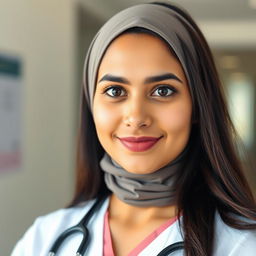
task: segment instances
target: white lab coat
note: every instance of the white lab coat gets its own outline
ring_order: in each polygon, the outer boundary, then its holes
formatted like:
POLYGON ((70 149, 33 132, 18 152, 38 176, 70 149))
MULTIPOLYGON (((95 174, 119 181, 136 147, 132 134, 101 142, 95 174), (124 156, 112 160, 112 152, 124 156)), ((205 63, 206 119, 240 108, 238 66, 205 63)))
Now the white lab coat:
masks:
MULTIPOLYGON (((27 231, 22 238, 16 245, 11 255, 12 256, 44 256, 48 255, 49 250, 52 244, 61 233, 68 228, 77 224, 91 207, 94 201, 94 199, 86 203, 83 203, 75 207, 67 209, 61 209, 42 217, 37 218, 32 226, 27 231)), ((232 228, 223 223, 218 213, 216 213, 215 221, 216 225, 216 239, 215 243, 214 256, 256 256, 256 231, 241 231, 232 228)), ((91 238, 90 244, 86 252, 86 256, 98 256, 102 255, 103 247, 103 235, 104 215, 108 207, 109 199, 107 199, 103 204, 101 208, 93 217, 89 223, 88 227, 90 232, 91 238)), ((182 241, 182 237, 178 225, 178 221, 177 221, 165 230, 138 255, 141 256, 155 256, 162 250, 169 245, 176 242, 182 241)), ((62 256, 74 256, 81 240, 82 235, 78 234, 69 237, 66 239, 57 255, 62 256)), ((182 256, 183 252, 180 250, 171 255, 182 256)))

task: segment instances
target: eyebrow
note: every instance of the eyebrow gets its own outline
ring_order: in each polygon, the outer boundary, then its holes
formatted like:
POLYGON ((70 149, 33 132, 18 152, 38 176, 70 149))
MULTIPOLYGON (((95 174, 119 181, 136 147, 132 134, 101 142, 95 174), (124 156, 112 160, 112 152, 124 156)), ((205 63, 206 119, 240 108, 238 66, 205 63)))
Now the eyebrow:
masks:
MULTIPOLYGON (((170 79, 175 80, 181 83, 183 83, 182 80, 172 73, 164 73, 164 74, 153 76, 148 77, 144 80, 144 84, 148 84, 150 83, 157 82, 170 79)), ((103 81, 110 81, 115 82, 122 83, 130 85, 131 84, 127 79, 123 77, 117 76, 111 74, 107 74, 103 76, 98 83, 102 82, 103 81)))

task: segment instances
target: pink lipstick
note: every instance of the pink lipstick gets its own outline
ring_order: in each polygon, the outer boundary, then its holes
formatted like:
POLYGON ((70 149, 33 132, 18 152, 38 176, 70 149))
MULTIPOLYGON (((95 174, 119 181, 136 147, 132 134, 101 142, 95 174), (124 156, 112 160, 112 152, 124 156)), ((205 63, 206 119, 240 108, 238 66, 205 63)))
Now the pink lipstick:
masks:
POLYGON ((142 136, 144 137, 125 137, 119 138, 119 139, 124 146, 130 150, 136 152, 142 152, 147 150, 154 146, 162 137, 148 137, 142 136))

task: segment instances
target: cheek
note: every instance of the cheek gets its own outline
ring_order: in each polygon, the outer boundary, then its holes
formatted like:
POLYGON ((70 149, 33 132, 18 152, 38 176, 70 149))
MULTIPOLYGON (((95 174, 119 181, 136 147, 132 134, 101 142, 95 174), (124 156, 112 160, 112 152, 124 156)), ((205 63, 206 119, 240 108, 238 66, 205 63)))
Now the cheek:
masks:
POLYGON ((191 120, 191 107, 188 105, 178 105, 169 109, 168 108, 164 111, 160 112, 160 116, 162 124, 165 126, 168 131, 176 133, 179 133, 183 131, 187 131, 190 130, 191 120))
POLYGON ((114 130, 117 119, 117 113, 115 113, 114 109, 109 108, 98 103, 97 103, 94 108, 93 111, 94 120, 97 132, 99 138, 101 138, 104 136, 109 136, 114 130))

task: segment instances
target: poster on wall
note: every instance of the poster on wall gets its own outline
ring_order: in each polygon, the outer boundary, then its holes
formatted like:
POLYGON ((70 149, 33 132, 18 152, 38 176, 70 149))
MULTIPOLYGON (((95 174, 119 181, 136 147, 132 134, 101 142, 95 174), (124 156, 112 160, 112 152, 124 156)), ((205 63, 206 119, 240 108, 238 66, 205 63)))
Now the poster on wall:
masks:
POLYGON ((0 174, 8 172, 16 171, 21 169, 22 157, 21 143, 22 135, 22 127, 21 123, 22 119, 22 73, 22 66, 21 61, 19 57, 15 57, 0 53, 0 174))

